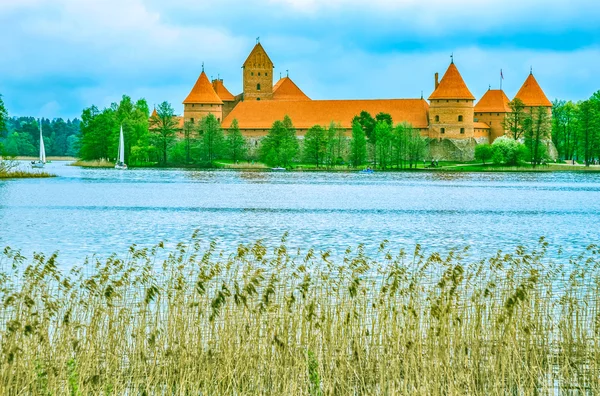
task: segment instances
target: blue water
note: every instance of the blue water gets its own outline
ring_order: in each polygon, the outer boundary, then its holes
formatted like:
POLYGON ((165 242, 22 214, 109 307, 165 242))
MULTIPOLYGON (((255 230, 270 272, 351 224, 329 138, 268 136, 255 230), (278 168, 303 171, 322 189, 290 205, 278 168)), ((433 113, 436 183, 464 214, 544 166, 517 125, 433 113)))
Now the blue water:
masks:
POLYGON ((348 247, 361 243, 374 253, 382 240, 389 240, 394 250, 404 248, 411 251, 418 242, 428 251, 445 251, 470 245, 472 258, 483 257, 499 250, 512 251, 518 244, 535 247, 540 236, 545 236, 552 246, 573 253, 581 252, 590 243, 597 242, 600 229, 600 174, 566 173, 377 173, 249 172, 221 171, 84 169, 68 166, 66 162, 54 162, 45 169, 60 176, 56 178, 0 181, 0 248, 7 246, 21 250, 23 254, 59 252, 59 263, 64 266, 81 264, 86 256, 108 257, 112 252, 124 257, 130 244, 150 247, 164 240, 169 247, 186 241, 197 228, 203 240, 218 239, 221 248, 228 250, 240 243, 263 239, 269 244, 275 244, 287 230, 291 247, 312 247, 340 254, 348 247))

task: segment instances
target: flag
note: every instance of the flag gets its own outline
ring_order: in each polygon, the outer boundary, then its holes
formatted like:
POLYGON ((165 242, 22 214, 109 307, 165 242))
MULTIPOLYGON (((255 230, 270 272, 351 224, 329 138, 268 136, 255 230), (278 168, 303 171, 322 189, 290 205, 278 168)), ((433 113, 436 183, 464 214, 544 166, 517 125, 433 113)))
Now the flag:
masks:
POLYGON ((501 74, 500 72, 501 76, 502 81, 504 79, 502 69, 501 70, 501 74))

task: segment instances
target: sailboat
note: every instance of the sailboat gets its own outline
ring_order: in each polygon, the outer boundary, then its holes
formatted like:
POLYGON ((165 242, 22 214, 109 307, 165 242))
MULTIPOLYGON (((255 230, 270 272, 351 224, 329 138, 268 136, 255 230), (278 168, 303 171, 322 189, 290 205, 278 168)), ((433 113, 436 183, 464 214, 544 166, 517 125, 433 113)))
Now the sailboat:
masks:
POLYGON ((118 158, 117 162, 115 166, 116 169, 124 170, 128 168, 126 164, 124 162, 124 141, 123 130, 122 125, 120 131, 119 145, 119 149, 118 158))
POLYGON ((42 168, 45 166, 46 160, 46 156, 44 143, 42 131, 42 123, 40 119, 40 141, 39 160, 37 161, 32 161, 30 165, 34 168, 42 168))

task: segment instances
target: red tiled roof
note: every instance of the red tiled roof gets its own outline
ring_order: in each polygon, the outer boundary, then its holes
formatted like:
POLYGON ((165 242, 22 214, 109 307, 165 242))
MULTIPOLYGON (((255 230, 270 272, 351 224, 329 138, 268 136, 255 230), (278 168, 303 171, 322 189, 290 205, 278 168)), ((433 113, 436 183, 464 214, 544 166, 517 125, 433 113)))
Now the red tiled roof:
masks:
POLYGON ((315 125, 328 126, 332 121, 340 124, 344 128, 351 128, 352 119, 362 111, 366 111, 374 116, 380 112, 389 113, 392 117, 394 123, 409 122, 416 128, 428 128, 428 103, 422 99, 390 99, 386 100, 326 100, 292 101, 241 101, 224 120, 222 124, 224 128, 229 128, 233 120, 237 119, 241 129, 270 129, 275 120, 282 120, 286 114, 290 117, 295 127, 301 129, 307 129, 315 125))
POLYGON ((538 106, 547 107, 551 107, 552 103, 548 99, 533 75, 530 73, 523 85, 520 89, 515 97, 519 99, 527 106, 537 107, 538 106))
POLYGON ((152 113, 151 116, 152 117, 158 116, 156 109, 157 108, 154 108, 152 113))
POLYGON ((182 102, 185 104, 197 103, 208 104, 221 104, 223 103, 213 88, 209 80, 204 71, 202 72, 187 98, 182 102))
POLYGON ((474 108, 474 112, 488 113, 497 112, 495 113, 506 112, 510 112, 511 110, 509 104, 510 100, 502 90, 493 90, 489 89, 484 95, 477 103, 474 108))
POLYGON ((438 86, 429 98, 429 100, 436 99, 470 99, 474 100, 475 98, 469 90, 455 64, 451 63, 441 80, 438 86))
POLYGON ((275 85, 273 89, 273 100, 282 101, 295 101, 310 100, 310 98, 302 92, 302 90, 288 77, 284 77, 279 80, 275 85))
POLYGON ((251 59, 255 54, 259 53, 263 55, 271 66, 273 63, 264 49, 260 43, 257 43, 247 58, 243 65, 244 67, 249 66, 251 59))
POLYGON ((217 80, 213 80, 212 86, 216 93, 222 101, 234 101, 235 97, 230 93, 224 85, 223 80, 219 79, 215 79, 217 80))
POLYGON ((490 126, 487 124, 483 122, 475 122, 474 124, 474 128, 477 129, 490 129, 490 126))

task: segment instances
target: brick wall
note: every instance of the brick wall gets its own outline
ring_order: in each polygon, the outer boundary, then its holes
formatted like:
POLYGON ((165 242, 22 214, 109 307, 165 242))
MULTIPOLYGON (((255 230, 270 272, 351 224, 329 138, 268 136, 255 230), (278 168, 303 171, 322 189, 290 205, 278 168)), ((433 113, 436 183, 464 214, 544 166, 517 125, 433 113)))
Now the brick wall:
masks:
POLYGON ((435 139, 443 138, 456 139, 469 139, 474 137, 474 119, 473 100, 457 99, 443 99, 439 100, 432 100, 430 104, 429 115, 430 124, 429 137, 435 139), (462 122, 458 119, 462 115, 462 122))

